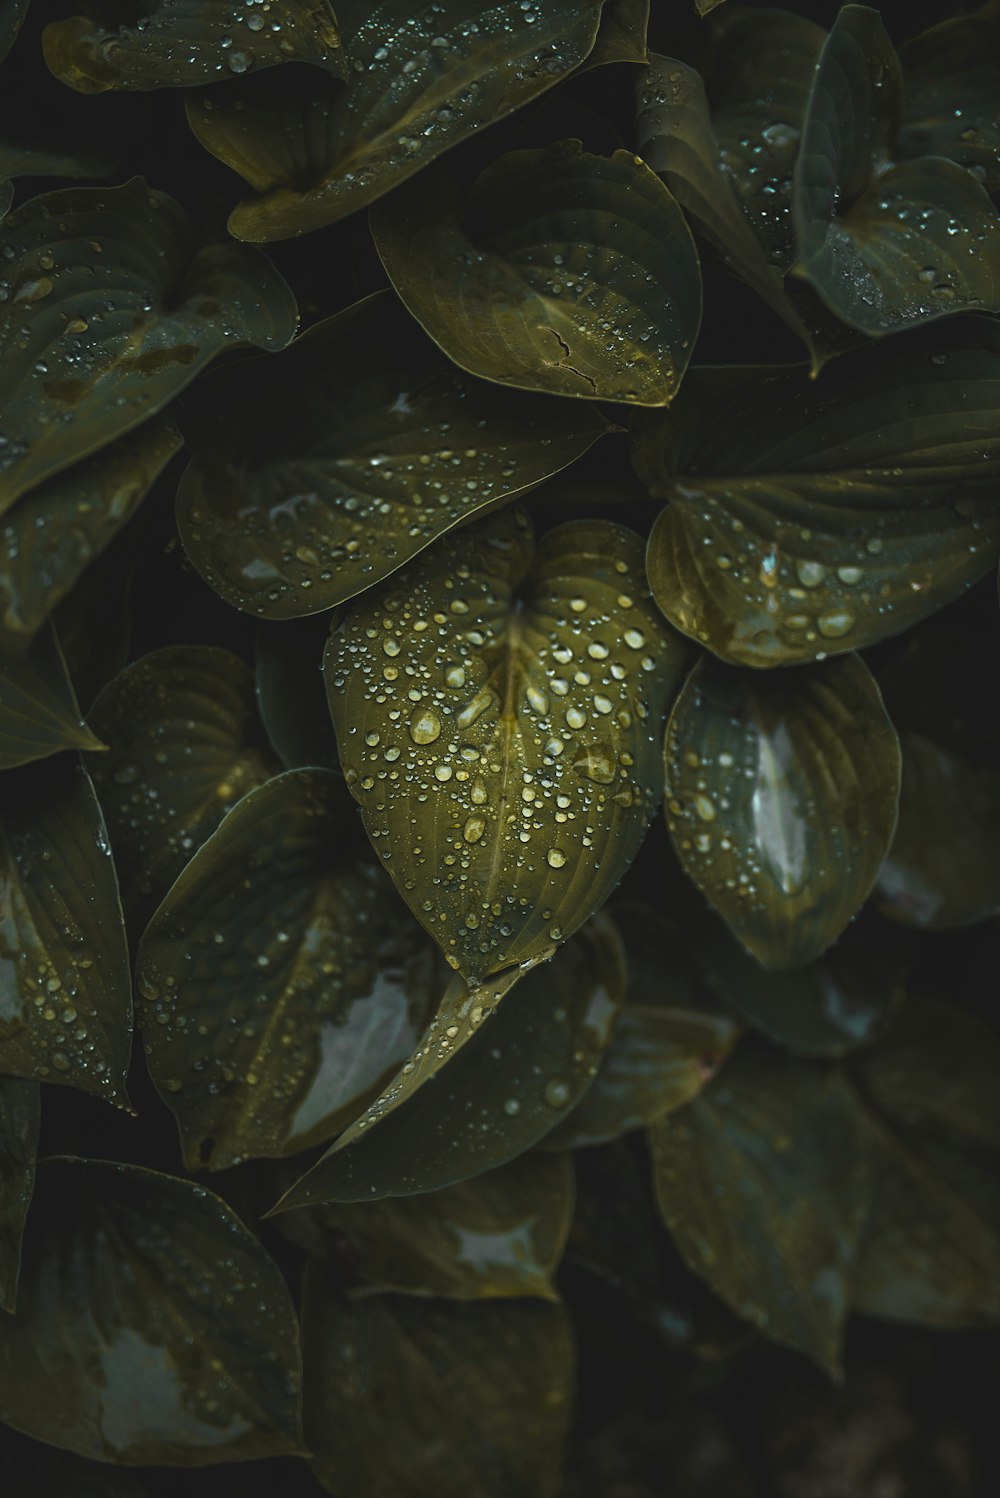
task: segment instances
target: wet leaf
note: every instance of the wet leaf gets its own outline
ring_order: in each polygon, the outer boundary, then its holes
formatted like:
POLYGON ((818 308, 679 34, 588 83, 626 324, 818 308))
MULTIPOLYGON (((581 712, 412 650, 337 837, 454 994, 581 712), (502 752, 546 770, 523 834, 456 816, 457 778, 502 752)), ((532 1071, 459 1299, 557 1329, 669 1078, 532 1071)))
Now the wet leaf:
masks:
POLYGON ((0 771, 45 758, 65 749, 103 749, 102 742, 84 722, 54 628, 44 627, 24 655, 7 661, 0 654, 0 771))
POLYGON ((336 11, 348 66, 345 85, 321 74, 282 69, 261 80, 190 98, 188 120, 205 148, 242 174, 260 196, 241 203, 230 216, 230 230, 238 239, 264 241, 287 238, 341 219, 397 186, 454 145, 544 93, 585 59, 595 43, 603 0, 540 0, 526 7, 516 0, 454 0, 418 11, 404 0, 338 0, 336 11))
POLYGON ((469 1498, 554 1498, 558 1488, 570 1407, 573 1359, 571 1325, 562 1305, 530 1300, 459 1302, 383 1296, 344 1301, 318 1264, 307 1269, 302 1313, 307 1396, 306 1427, 314 1474, 330 1493, 364 1493, 366 1498, 434 1498, 454 1494, 469 1498), (386 1440, 386 1411, 392 1411, 392 1440, 386 1440))
POLYGON ((596 67, 617 63, 645 64, 648 60, 647 36, 650 14, 650 0, 607 0, 601 13, 601 19, 596 41, 590 53, 578 71, 583 72, 596 67))
POLYGON ((191 1183, 134 1166, 55 1158, 41 1164, 28 1225, 17 1315, 0 1319, 0 1413, 7 1423, 33 1437, 101 1461, 193 1467, 302 1451, 299 1409, 299 1345, 294 1311, 281 1274, 261 1246, 220 1199, 191 1183))
POLYGON ((610 1041, 625 988, 624 956, 617 932, 606 916, 598 916, 548 963, 525 974, 509 970, 472 991, 454 977, 418 1048, 379 1098, 283 1197, 275 1211, 338 1201, 361 1201, 433 1191, 471 1178, 515 1158, 547 1135, 588 1089, 610 1041))
MULTIPOLYGON (((12 179, 24 176, 31 177, 44 176, 80 178, 107 176, 111 169, 111 163, 102 157, 84 152, 66 152, 33 144, 27 145, 15 144, 6 136, 0 140, 0 220, 5 216, 13 200, 12 179)), ((0 39, 0 55, 4 49, 0 39)), ((0 19, 0 33, 4 23, 0 19)))
POLYGON ((671 502, 652 529, 647 562, 653 594, 671 622, 729 661, 752 666, 788 665, 870 645, 932 614, 994 568, 1000 547, 998 380, 1000 376, 1000 330, 990 318, 969 318, 900 338, 876 351, 843 357, 810 382, 801 369, 768 367, 695 371, 669 413, 640 413, 634 421, 633 462, 650 491, 671 502))
MULTIPOLYGON (((330 718, 322 676, 322 659, 331 618, 327 615, 301 621, 259 624, 255 632, 255 681, 258 710, 271 745, 286 769, 320 767, 334 770, 343 785, 332 722, 330 718)), ((346 805, 350 804, 344 787, 343 796, 346 805)))
POLYGON ((796 671, 762 674, 735 670, 704 656, 698 661, 672 709, 665 742, 667 824, 684 869, 718 911, 741 944, 766 968, 789 968, 812 962, 837 938, 871 891, 894 831, 900 778, 900 746, 871 672, 859 657, 844 657, 796 671))
POLYGON ((851 1295, 851 1279, 872 1193, 866 1119, 849 1084, 834 1071, 764 1053, 740 1049, 717 1080, 688 1107, 654 1125, 651 1131, 657 1195, 662 1216, 686 1262, 730 1307, 770 1337, 805 1353, 831 1373, 838 1371, 843 1325, 851 1295))
POLYGON ((127 432, 160 410, 220 352, 243 342, 282 348, 295 332, 296 308, 290 290, 262 255, 227 244, 207 245, 192 254, 188 221, 175 201, 136 178, 119 188, 69 188, 33 198, 5 219, 0 311, 0 512, 37 484, 127 432))
POLYGON ((455 539, 445 538, 391 583, 362 597, 330 640, 326 663, 327 686, 346 780, 362 807, 366 830, 404 897, 452 963, 472 984, 503 968, 544 957, 601 906, 641 844, 660 788, 659 726, 686 656, 675 635, 660 625, 645 588, 638 536, 607 521, 580 521, 554 528, 537 545, 524 512, 510 508, 455 539))
POLYGON ((266 8, 208 0, 92 0, 83 0, 83 13, 50 23, 42 34, 46 64, 60 81, 87 95, 114 89, 147 90, 169 87, 190 87, 295 61, 315 64, 337 70, 343 67, 335 19, 329 0, 270 0, 266 8))
POLYGON ((574 1187, 572 1163, 565 1154, 545 1156, 529 1153, 473 1179, 416 1196, 325 1206, 281 1215, 280 1226, 287 1235, 337 1270, 349 1264, 359 1281, 350 1288, 352 1296, 385 1291, 468 1300, 516 1296, 556 1298, 551 1279, 562 1257, 573 1213, 574 1187))
POLYGON ((1000 123, 994 103, 1000 90, 1000 29, 995 18, 972 15, 955 17, 938 23, 905 44, 900 51, 904 85, 902 126, 896 152, 903 157, 943 156, 964 166, 992 193, 1000 186, 1000 123))
POLYGON ((452 360, 474 374, 499 383, 554 394, 659 406, 671 401, 684 375, 701 318, 701 281, 696 249, 680 207, 642 160, 623 150, 603 158, 583 151, 579 142, 567 139, 539 150, 507 152, 480 174, 463 204, 454 179, 443 169, 396 194, 371 211, 372 232, 385 269, 405 305, 452 360))
POLYGON ((192 855, 244 793, 268 779, 274 768, 256 717, 252 675, 245 663, 228 651, 208 646, 176 645, 154 651, 131 664, 101 691, 89 715, 108 745, 108 752, 91 761, 91 770, 108 823, 130 928, 138 932, 192 855))
POLYGON ((40 1118, 40 1089, 37 1082, 0 1076, 0 1308, 13 1313, 16 1303, 24 1224, 34 1188, 35 1160, 40 1118))
POLYGON ((6 56, 16 39, 28 7, 29 0, 0 0, 0 61, 6 56))
POLYGON ((194 855, 148 925, 137 956, 138 1017, 153 1082, 179 1122, 187 1166, 223 1169, 250 1157, 278 1155, 324 1141, 353 1117, 412 1051, 430 1014, 444 968, 430 941, 401 905, 386 875, 368 855, 333 772, 294 770, 248 792, 194 855))
POLYGON ((451 528, 533 487, 587 451, 609 425, 588 408, 495 389, 460 374, 413 324, 390 294, 383 292, 316 326, 280 357, 245 362, 201 385, 183 428, 195 454, 178 494, 178 523, 187 553, 209 584, 231 605, 270 618, 287 618, 326 610, 377 583, 451 528))
POLYGON ((132 1021, 130 968, 117 882, 104 820, 87 773, 74 755, 5 774, 0 782, 0 1072, 72 1086, 126 1107, 125 1078, 129 1062, 132 1021))

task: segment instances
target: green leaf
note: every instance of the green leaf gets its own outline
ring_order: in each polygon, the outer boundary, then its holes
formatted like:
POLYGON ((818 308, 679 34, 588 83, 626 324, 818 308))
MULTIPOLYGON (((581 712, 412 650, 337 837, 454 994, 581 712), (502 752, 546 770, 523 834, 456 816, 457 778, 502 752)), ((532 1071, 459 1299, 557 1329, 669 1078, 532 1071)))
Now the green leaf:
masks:
POLYGON ((361 598, 330 640, 324 669, 347 785, 361 805, 366 830, 403 896, 471 986, 505 967, 540 960, 600 907, 639 849, 662 786, 658 727, 679 679, 686 653, 674 633, 660 624, 645 587, 639 537, 607 521, 578 521, 550 530, 538 544, 521 510, 509 509, 455 538, 445 538, 386 585, 361 598))
POLYGON ((52 755, 64 749, 101 750, 104 746, 83 720, 55 631, 51 626, 42 629, 25 654, 13 660, 0 659, 0 770, 11 769, 52 755))
POLYGON ((571 1324, 562 1306, 534 1300, 459 1302, 383 1296, 344 1301, 319 1264, 307 1268, 302 1315, 307 1396, 306 1427, 314 1473, 328 1492, 364 1494, 366 1498, 433 1498, 457 1493, 466 1498, 556 1498, 570 1411, 573 1371, 571 1324), (386 1438, 386 1411, 392 1411, 391 1439, 386 1438))
POLYGON ((195 455, 178 493, 178 523, 187 554, 208 582, 229 604, 269 618, 287 618, 326 610, 382 580, 446 531, 532 488, 586 452, 609 425, 589 408, 496 389, 462 376, 424 337, 390 294, 383 292, 315 326, 280 357, 245 362, 200 385, 183 429, 195 455))
POLYGON ((583 151, 578 141, 566 140, 541 149, 506 153, 478 176, 463 205, 455 179, 440 169, 372 209, 371 229, 386 272, 406 306, 449 357, 465 370, 498 383, 555 394, 659 406, 671 401, 683 377, 701 321, 701 280, 696 250, 681 209, 657 177, 639 158, 623 150, 604 158, 583 151))
POLYGON ((832 312, 857 331, 873 337, 965 310, 1000 311, 1000 224, 989 196, 972 175, 952 162, 932 156, 887 167, 901 116, 901 78, 898 60, 877 11, 858 5, 844 5, 823 48, 815 72, 794 173, 793 216, 798 252, 795 274, 805 277, 832 312))
POLYGON ((207 245, 192 254, 188 221, 175 201, 136 178, 119 188, 70 188, 33 198, 5 219, 0 311, 0 408, 3 412, 0 451, 0 513, 30 488, 127 432, 160 410, 217 354, 242 342, 282 348, 295 332, 296 310, 290 290, 262 255, 227 244, 207 245))
POLYGON ((529 1296, 555 1299, 552 1277, 562 1257, 573 1213, 574 1191, 573 1169, 569 1156, 527 1154, 473 1179, 420 1195, 352 1204, 329 1205, 281 1215, 279 1226, 294 1241, 341 1272, 346 1263, 358 1278, 350 1293, 357 1295, 388 1291, 465 1300, 529 1296))
POLYGON ((317 767, 335 770, 342 786, 345 805, 350 805, 341 775, 334 731, 329 713, 322 675, 322 658, 331 620, 327 615, 301 621, 259 624, 255 632, 255 686, 258 710, 270 744, 286 769, 317 767))
POLYGON ((1000 416, 1000 328, 989 318, 969 318, 902 337, 877 350, 842 358, 811 383, 802 369, 768 367, 695 371, 670 412, 638 415, 633 425, 633 463, 653 494, 672 501, 653 527, 646 561, 653 593, 670 622, 729 661, 752 666, 789 665, 867 646, 930 615, 993 569, 1000 551, 1000 416))
POLYGON ((152 1080, 179 1122, 187 1168, 224 1169, 249 1157, 278 1155, 325 1141, 356 1114, 414 1048, 431 1012, 443 968, 431 943, 405 910, 378 864, 358 857, 356 822, 344 807, 338 776, 323 770, 294 770, 248 792, 194 855, 148 925, 137 954, 139 1020, 152 1080))
POLYGON ((295 61, 341 70, 343 66, 334 14, 328 0, 270 0, 265 11, 248 5, 206 0, 84 0, 83 13, 50 23, 42 34, 46 64, 60 81, 86 95, 113 89, 149 90, 167 87, 190 87, 295 61))
POLYGON ((161 416, 121 438, 108 447, 32 489, 6 514, 0 536, 0 637, 6 636, 11 648, 26 644, 95 558, 101 554, 146 497, 165 465, 181 446, 179 433, 169 416, 161 416))
POLYGON ((6 56, 17 37, 29 4, 29 0, 0 0, 0 61, 6 56))
POLYGON ((27 145, 15 144, 7 137, 0 139, 0 220, 5 216, 13 199, 12 179, 24 176, 32 177, 43 176, 81 178, 106 176, 111 170, 111 163, 105 158, 85 152, 71 152, 49 149, 37 144, 27 145))
POLYGON ((0 1319, 0 1416, 17 1431, 93 1459, 132 1465, 200 1466, 301 1451, 298 1327, 285 1282, 264 1249, 220 1199, 192 1183, 129 1165, 55 1158, 40 1166, 26 1237, 17 1315, 0 1319))
POLYGON ((21 1258, 23 1228, 34 1188, 35 1161, 40 1119, 40 1089, 38 1083, 9 1077, 0 1077, 0 1307, 11 1314, 15 1309, 21 1258))
POLYGON ((725 920, 740 943, 766 968, 798 967, 814 960, 840 935, 872 889, 894 831, 900 778, 900 746, 870 670, 854 655, 795 671, 763 674, 734 670, 704 655, 692 670, 671 714, 664 747, 668 828, 685 870, 725 920))
POLYGON ((607 918, 599 915, 548 963, 523 975, 514 968, 472 991, 454 977, 417 1050, 378 1099, 282 1198, 275 1211, 339 1201, 361 1201, 433 1191, 479 1175, 516 1157, 546 1136, 587 1090, 610 1040, 625 988, 624 953, 616 930, 607 918))
POLYGON ((904 89, 902 126, 896 153, 905 157, 940 156, 966 167, 989 192, 1000 188, 1000 122, 995 105, 1000 86, 1000 29, 996 19, 973 15, 954 17, 937 24, 906 43, 900 50, 904 89))
POLYGON ((291 237, 341 219, 402 183, 454 145, 544 93, 584 60, 594 45, 604 0, 541 0, 527 9, 517 0, 450 0, 415 10, 408 0, 338 0, 336 10, 348 66, 345 85, 314 71, 280 70, 262 79, 191 97, 187 117, 202 145, 244 176, 260 197, 242 202, 230 216, 230 230, 238 239, 264 241, 291 237))
POLYGON ((208 646, 176 645, 156 650, 132 663, 100 692, 89 715, 108 745, 108 751, 90 765, 107 820, 122 886, 129 928, 139 930, 192 855, 244 793, 268 779, 274 768, 256 717, 252 675, 245 663, 228 651, 208 646))
POLYGON ((731 1308, 772 1338, 806 1354, 833 1375, 839 1368, 843 1325, 850 1302, 852 1276, 872 1193, 866 1118, 850 1086, 838 1073, 764 1053, 742 1050, 728 1062, 722 1075, 690 1106, 656 1124, 651 1131, 656 1188, 661 1214, 685 1260, 731 1308))
POLYGON ((8 774, 0 785, 0 1072, 65 1084, 127 1107, 125 1079, 129 1061, 132 1021, 130 968, 118 888, 103 817, 87 773, 75 757, 64 756, 8 774))
POLYGON ((707 16, 723 2, 723 0, 695 0, 696 8, 699 15, 703 18, 707 16))
POLYGON ((650 0, 607 0, 601 13, 600 25, 595 43, 590 53, 578 71, 583 72, 599 66, 618 63, 644 64, 648 62, 647 33, 650 16, 650 0))

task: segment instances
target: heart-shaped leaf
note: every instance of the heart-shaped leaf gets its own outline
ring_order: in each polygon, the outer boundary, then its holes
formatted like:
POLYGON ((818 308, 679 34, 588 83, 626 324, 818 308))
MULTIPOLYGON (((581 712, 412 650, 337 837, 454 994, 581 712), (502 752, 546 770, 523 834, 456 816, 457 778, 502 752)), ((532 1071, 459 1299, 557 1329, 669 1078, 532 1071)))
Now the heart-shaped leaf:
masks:
POLYGON ((406 912, 380 867, 360 850, 353 817, 346 823, 339 777, 329 771, 296 769, 246 794, 192 858, 160 906, 142 938, 137 959, 139 1002, 137 1014, 153 1081, 178 1120, 188 1166, 222 1169, 249 1157, 286 1153, 325 1140, 351 1119, 414 1048, 431 1013, 444 966, 422 929, 406 912))
POLYGON ((5 775, 0 783, 0 1072, 69 1085, 127 1107, 124 1089, 130 1051, 132 1021, 130 968, 116 877, 103 818, 87 773, 74 756, 63 757, 5 775))
POLYGON ((130 929, 139 930, 186 863, 244 793, 267 780, 276 767, 261 743, 262 733, 256 716, 252 675, 245 663, 231 653, 214 647, 177 645, 162 648, 132 663, 101 691, 90 713, 109 749, 90 765, 108 823, 130 929))
POLYGON ((994 568, 1000 547, 1000 415, 1000 327, 991 319, 969 318, 900 338, 879 350, 845 357, 808 382, 804 370, 768 367, 695 371, 671 411, 636 416, 632 460, 649 490, 671 502, 653 528, 646 560, 654 595, 670 621, 727 660, 753 666, 787 665, 867 646, 928 616, 994 568))
POLYGON ((10 661, 0 656, 0 770, 11 769, 49 756, 65 749, 101 750, 104 746, 83 720, 55 631, 51 626, 42 629, 25 653, 10 661))
POLYGON ((33 198, 5 219, 0 309, 0 513, 35 485, 130 430, 162 408, 220 352, 243 342, 282 348, 294 333, 297 312, 290 290, 262 255, 227 244, 207 245, 192 255, 187 219, 175 201, 136 178, 121 188, 70 188, 33 198))
POLYGON ((639 537, 612 522, 580 521, 552 529, 536 546, 527 516, 516 507, 439 544, 382 587, 361 598, 331 638, 325 667, 331 708, 348 786, 360 803, 368 834, 404 897, 444 950, 446 958, 473 985, 504 968, 541 959, 600 907, 635 855, 649 822, 661 782, 659 727, 686 657, 678 637, 661 623, 645 588, 639 537))
POLYGON ((11 1077, 0 1077, 0 1308, 10 1313, 15 1309, 21 1258, 23 1228, 34 1188, 36 1151, 40 1118, 40 1089, 38 1083, 11 1077))
POLYGON ((369 298, 316 326, 280 357, 246 362, 200 386, 183 425, 195 454, 178 494, 178 522, 186 552, 210 585, 234 606, 272 619, 325 611, 384 578, 450 528, 533 487, 584 453, 609 426, 589 408, 495 389, 460 374, 414 326, 390 293, 369 298))
POLYGON ((199 1186, 134 1166, 56 1158, 41 1164, 28 1224, 17 1314, 0 1319, 0 1417, 32 1437, 100 1461, 193 1467, 302 1451, 299 1405, 300 1367, 297 1323, 284 1279, 263 1248, 222 1201, 199 1186))
POLYGON ((84 13, 48 24, 42 36, 46 64, 60 81, 87 95, 114 89, 148 90, 166 87, 190 87, 295 61, 339 69, 343 67, 335 19, 329 0, 268 0, 267 7, 214 0, 172 0, 83 0, 84 13))
POLYGON ((964 166, 992 193, 1000 186, 1000 119, 995 106, 1000 84, 1000 28, 997 16, 965 15, 942 21, 906 43, 900 50, 904 88, 902 125, 896 153, 906 157, 943 156, 964 166))
POLYGON ((837 938, 871 891, 894 832, 900 777, 900 746, 870 671, 858 657, 849 656, 801 670, 762 674, 732 669, 704 655, 693 669, 671 713, 665 744, 667 824, 685 870, 719 912, 741 944, 766 968, 788 968, 812 962, 837 938))
POLYGON ((242 174, 260 196, 240 204, 230 217, 230 231, 239 239, 258 241, 282 239, 324 226, 372 202, 464 139, 542 94, 583 61, 594 45, 604 0, 541 0, 526 7, 518 0, 450 0, 415 10, 408 0, 338 0, 336 11, 348 66, 345 85, 316 71, 282 70, 248 83, 191 97, 187 118, 203 146, 242 174))

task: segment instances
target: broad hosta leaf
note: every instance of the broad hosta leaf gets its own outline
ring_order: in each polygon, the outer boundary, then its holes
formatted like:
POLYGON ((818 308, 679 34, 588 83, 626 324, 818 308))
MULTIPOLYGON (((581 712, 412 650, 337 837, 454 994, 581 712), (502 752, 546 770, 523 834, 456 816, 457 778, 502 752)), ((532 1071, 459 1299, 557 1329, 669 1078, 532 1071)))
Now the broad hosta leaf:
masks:
POLYGON ((668 827, 685 870, 719 912, 742 945, 767 968, 789 968, 813 961, 836 939, 869 894, 895 830, 900 775, 900 746, 870 671, 858 657, 846 657, 800 670, 762 675, 732 669, 705 656, 696 664, 671 713, 664 746, 668 827))
POLYGON ((192 254, 188 221, 175 201, 136 178, 119 188, 72 188, 34 197, 5 219, 0 314, 0 513, 28 489, 153 416, 223 350, 245 342, 276 349, 289 342, 296 324, 295 302, 287 286, 262 256, 229 244, 208 245, 192 254))
POLYGON ((12 647, 27 643, 55 607, 67 595, 87 566, 102 552, 143 501, 162 469, 182 444, 172 419, 163 415, 133 431, 93 456, 45 481, 25 495, 7 514, 0 529, 0 629, 12 647))
POLYGON ((178 523, 187 554, 212 587, 236 607, 274 619, 326 610, 386 577, 445 531, 539 483, 584 453, 608 427, 602 418, 585 407, 495 389, 460 374, 419 331, 391 295, 383 292, 316 326, 280 357, 246 362, 199 386, 183 428, 195 455, 178 494, 178 523))
MULTIPOLYGON (((335 770, 342 784, 336 740, 328 709, 322 674, 322 659, 330 624, 328 615, 301 621, 259 624, 255 633, 255 682, 258 710, 270 744, 286 769, 320 767, 335 770)), ((349 805, 345 787, 343 799, 349 805)))
POLYGON ((536 544, 524 512, 511 508, 453 540, 446 538, 386 586, 363 597, 331 638, 325 666, 330 702, 348 786, 360 803, 367 831, 403 896, 438 941, 450 963, 473 984, 507 966, 539 960, 599 908, 639 848, 660 788, 659 726, 686 656, 676 636, 661 624, 645 590, 639 537, 613 523, 580 521, 555 528, 536 544))
POLYGON ((124 1464, 198 1466, 302 1451, 298 1397, 300 1379, 298 1329, 285 1282, 264 1249, 220 1199, 196 1185, 134 1166, 56 1158, 41 1164, 27 1230, 17 1315, 0 1319, 0 1416, 17 1430, 93 1459, 124 1464))
POLYGON ((281 1215, 280 1226, 287 1235, 336 1269, 347 1267, 357 1279, 352 1295, 386 1291, 469 1300, 515 1296, 538 1296, 553 1300, 552 1277, 562 1257, 573 1213, 574 1185, 572 1161, 565 1154, 546 1156, 528 1153, 497 1169, 432 1193, 353 1204, 329 1205, 281 1215))
POLYGON ((403 908, 386 876, 359 839, 354 818, 344 805, 339 777, 327 770, 294 770, 248 792, 192 858, 148 925, 138 951, 138 1016, 153 1081, 178 1120, 188 1166, 222 1169, 251 1156, 278 1155, 327 1139, 348 1121, 413 1050, 431 1012, 444 965, 422 930, 403 908))
POLYGON ((75 757, 65 757, 5 775, 0 783, 0 1072, 72 1086, 123 1105, 132 1027, 130 969, 119 895, 105 824, 88 776, 75 757))
POLYGON ((740 1050, 720 1076, 692 1105, 656 1124, 651 1131, 656 1187, 661 1213, 689 1267, 704 1278, 731 1308, 776 1340, 802 1351, 831 1372, 838 1369, 843 1323, 850 1303, 851 1279, 871 1197, 870 1148, 865 1116, 848 1084, 837 1073, 776 1056, 740 1050))
POLYGON ((0 1077, 0 1306, 4 1311, 14 1312, 20 1268, 23 1227, 34 1187, 36 1150, 40 1117, 40 1088, 36 1082, 9 1077, 0 1077))
POLYGON ((670 413, 641 413, 634 425, 633 462, 650 491, 671 502, 654 527, 646 560, 654 595, 671 622, 731 662, 755 666, 787 665, 869 645, 926 617, 994 569, 1000 546, 1000 417, 1000 328, 992 319, 970 318, 913 334, 879 350, 840 359, 811 383, 799 369, 721 369, 694 372, 670 413))
POLYGON ((877 11, 858 5, 845 5, 840 12, 817 63, 794 171, 793 216, 798 254, 796 269, 837 316, 864 335, 877 336, 967 309, 1000 310, 1000 222, 985 190, 965 169, 934 155, 886 168, 899 123, 902 90, 899 63, 877 11))
POLYGON ((0 60, 5 57, 16 39, 28 7, 29 0, 0 0, 0 60))
POLYGON ((607 0, 601 13, 600 26, 594 46, 579 71, 615 63, 645 64, 648 60, 647 36, 650 14, 650 0, 607 0))
POLYGON ((160 648, 128 666, 98 695, 90 715, 109 749, 90 765, 108 822, 130 927, 140 928, 191 856, 244 793, 267 780, 275 767, 261 743, 262 734, 256 717, 252 675, 245 663, 225 649, 182 645, 160 648))
POLYGON ((336 12, 348 65, 345 85, 323 75, 284 70, 243 85, 192 97, 187 118, 202 144, 243 176, 261 197, 239 204, 229 219, 235 237, 255 241, 282 239, 326 225, 372 202, 465 138, 542 94, 583 61, 595 43, 603 0, 517 0, 449 0, 436 5, 395 0, 338 0, 336 12))
POLYGON ((0 770, 10 769, 49 756, 65 749, 102 749, 102 742, 83 720, 55 631, 47 626, 39 634, 26 653, 12 660, 5 660, 0 654, 0 770))
POLYGON ((697 254, 682 211, 658 178, 639 158, 624 150, 603 158, 583 151, 578 141, 565 140, 541 149, 506 153, 478 176, 463 205, 455 180, 442 169, 372 209, 371 227, 382 262, 405 305, 453 361, 474 374, 499 383, 554 394, 658 406, 667 404, 678 390, 701 320, 701 283, 697 254))
POLYGON ((897 153, 906 157, 943 156, 964 166, 991 192, 1000 187, 1000 120, 995 105, 1000 86, 1000 17, 959 16, 937 24, 905 44, 900 53, 904 84, 902 125, 897 153))
POLYGON ((294 61, 343 68, 336 25, 329 0, 272 0, 234 4, 213 0, 138 0, 84 0, 83 13, 49 24, 42 35, 46 63, 59 80, 86 95, 113 89, 151 90, 166 87, 189 87, 294 61))
POLYGON ((315 1474, 329 1493, 364 1493, 366 1498, 451 1498, 556 1498, 570 1410, 573 1370, 571 1324, 562 1306, 533 1300, 462 1303, 382 1296, 344 1301, 318 1264, 307 1269, 302 1316, 307 1397, 305 1425, 315 1474), (386 1440, 385 1412, 392 1411, 392 1439, 386 1440))
POLYGON ((336 1201, 368 1201, 381 1196, 419 1194, 469 1179, 515 1158, 547 1135, 588 1089, 610 1041, 625 988, 624 953, 616 930, 606 917, 598 916, 548 963, 522 975, 514 968, 471 992, 455 977, 417 1050, 378 1099, 282 1198, 278 1211, 336 1201))

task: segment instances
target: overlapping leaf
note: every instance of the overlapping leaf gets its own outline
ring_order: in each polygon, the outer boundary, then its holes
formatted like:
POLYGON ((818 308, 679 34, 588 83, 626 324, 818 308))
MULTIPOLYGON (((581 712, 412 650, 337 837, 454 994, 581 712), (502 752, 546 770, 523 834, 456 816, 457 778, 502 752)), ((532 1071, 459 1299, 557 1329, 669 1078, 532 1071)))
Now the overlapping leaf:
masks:
POLYGON ((406 306, 453 361, 473 373, 499 383, 556 394, 657 406, 668 404, 680 385, 701 320, 701 285, 697 254, 682 211, 653 172, 628 151, 603 158, 583 151, 578 141, 566 140, 541 149, 506 153, 479 175, 463 204, 454 179, 443 169, 380 203, 371 213, 372 232, 384 266, 406 306))
MULTIPOLYGON (((16 144, 5 138, 0 140, 0 219, 4 218, 13 200, 12 178, 46 176, 77 178, 102 177, 108 174, 111 166, 107 160, 86 152, 61 151, 40 146, 16 144)), ((0 41, 0 55, 3 49, 0 41)))
POLYGON ((187 553, 212 587, 235 606, 273 619, 325 611, 384 578, 444 532, 534 486, 585 452, 608 426, 586 408, 497 390, 463 376, 422 336, 388 293, 367 299, 316 326, 280 357, 241 364, 200 387, 183 428, 195 454, 178 494, 178 520, 187 553))
POLYGON ((36 1151, 40 1118, 40 1090, 37 1082, 10 1077, 0 1077, 0 1308, 9 1313, 15 1309, 20 1266, 23 1229, 34 1186, 36 1151))
POLYGON ((602 10, 599 30, 593 47, 579 71, 615 63, 645 64, 648 60, 647 33, 650 16, 650 0, 607 0, 602 10))
POLYGON ((905 157, 943 156, 964 166, 992 193, 1000 184, 1000 124, 995 105, 1000 83, 1000 16, 962 15, 941 22, 906 43, 899 52, 903 73, 903 115, 897 153, 905 157))
POLYGON ((102 742, 84 722, 55 631, 48 626, 42 630, 26 652, 13 659, 0 658, 0 769, 5 770, 47 757, 65 749, 102 749, 102 742))

